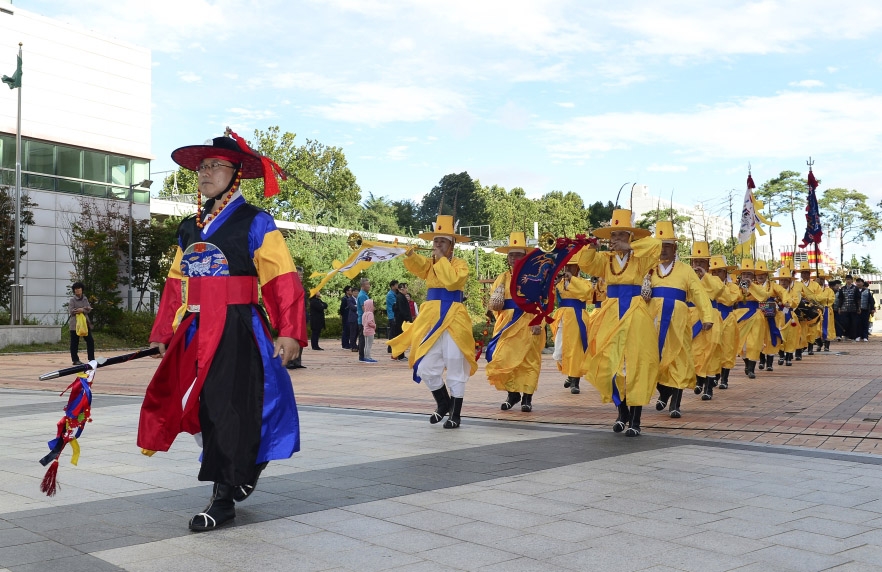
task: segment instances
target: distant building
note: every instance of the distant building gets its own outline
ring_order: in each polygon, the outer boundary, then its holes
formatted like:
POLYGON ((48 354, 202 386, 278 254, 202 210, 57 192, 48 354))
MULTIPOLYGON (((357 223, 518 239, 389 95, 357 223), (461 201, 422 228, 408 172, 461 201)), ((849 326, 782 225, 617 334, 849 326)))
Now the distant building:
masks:
MULTIPOLYGON (((23 45, 22 110, 22 190, 34 203, 35 225, 25 227, 27 253, 22 259, 21 268, 24 290, 24 314, 45 323, 61 323, 67 318, 64 306, 69 299, 73 268, 67 241, 66 223, 79 212, 81 197, 91 197, 100 205, 119 201, 124 212, 128 212, 129 186, 150 178, 151 104, 151 57, 150 50, 19 9, 7 0, 0 0, 0 73, 11 75, 14 70, 20 41, 23 45)), ((16 130, 18 90, 0 86, 0 191, 12 192, 15 182, 16 130)), ((150 219, 149 191, 134 191, 132 213, 135 220, 150 219)))

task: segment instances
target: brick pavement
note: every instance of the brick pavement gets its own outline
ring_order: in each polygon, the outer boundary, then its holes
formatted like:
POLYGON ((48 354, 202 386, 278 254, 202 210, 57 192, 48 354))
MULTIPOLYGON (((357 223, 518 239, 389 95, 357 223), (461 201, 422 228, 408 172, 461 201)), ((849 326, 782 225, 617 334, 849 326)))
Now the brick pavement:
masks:
MULTIPOLYGON (((757 378, 749 381, 737 367, 731 373, 729 390, 716 390, 714 400, 705 403, 693 394, 684 395, 682 419, 674 420, 650 407, 643 413, 643 431, 651 433, 867 453, 882 454, 882 367, 882 336, 876 335, 868 343, 832 342, 830 352, 818 352, 789 367, 776 366, 772 373, 757 370, 757 378)), ((390 361, 378 339, 373 353, 380 361, 376 364, 358 364, 356 354, 340 348, 337 340, 322 340, 326 351, 303 350, 306 369, 291 371, 298 404, 407 413, 424 413, 435 408, 427 389, 411 381, 408 363, 390 361)), ((463 417, 515 421, 535 423, 574 424, 601 428, 610 426, 615 414, 612 406, 601 404, 591 385, 583 381, 581 395, 572 395, 562 387, 563 377, 557 372, 550 355, 544 355, 542 372, 532 414, 517 410, 502 412, 498 406, 504 396, 487 384, 482 361, 478 373, 468 383, 463 417)), ((63 380, 37 381, 39 374, 69 365, 66 354, 0 355, 0 387, 60 391, 69 383, 63 380)), ((101 394, 142 395, 158 361, 148 358, 99 371, 94 391, 101 394)))

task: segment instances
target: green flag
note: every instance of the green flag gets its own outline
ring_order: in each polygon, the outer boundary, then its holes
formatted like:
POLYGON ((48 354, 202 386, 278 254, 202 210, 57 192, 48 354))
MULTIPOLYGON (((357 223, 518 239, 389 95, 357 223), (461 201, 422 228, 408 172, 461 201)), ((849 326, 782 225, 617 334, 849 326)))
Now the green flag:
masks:
POLYGON ((8 85, 10 89, 21 88, 22 66, 22 58, 20 53, 17 57, 17 66, 16 70, 12 76, 7 76, 5 74, 2 78, 2 82, 8 85))

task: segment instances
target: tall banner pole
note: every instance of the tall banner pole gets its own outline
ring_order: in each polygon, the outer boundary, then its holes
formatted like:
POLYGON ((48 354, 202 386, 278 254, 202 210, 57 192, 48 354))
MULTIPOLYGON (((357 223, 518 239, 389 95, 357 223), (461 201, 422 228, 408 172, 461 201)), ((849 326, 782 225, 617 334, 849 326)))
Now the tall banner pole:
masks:
MULTIPOLYGON (((15 196, 14 203, 15 207, 14 244, 14 269, 13 298, 18 298, 18 304, 11 303, 11 321, 13 325, 18 321, 19 326, 23 324, 23 297, 20 284, 21 280, 20 269, 21 246, 20 242, 21 226, 21 207, 22 203, 21 178, 21 116, 22 88, 20 84, 18 88, 18 99, 16 141, 15 180, 15 196)), ((19 42, 19 60, 22 56, 22 43, 19 42)))

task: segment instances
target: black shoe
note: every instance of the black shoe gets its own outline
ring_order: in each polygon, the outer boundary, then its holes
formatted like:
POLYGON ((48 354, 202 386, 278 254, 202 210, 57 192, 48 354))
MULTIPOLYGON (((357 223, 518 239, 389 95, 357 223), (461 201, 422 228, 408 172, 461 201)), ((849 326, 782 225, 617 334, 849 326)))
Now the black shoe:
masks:
POLYGON ((721 369, 719 388, 722 389, 728 389, 728 379, 730 370, 725 368, 721 369))
POLYGON ((233 500, 237 502, 241 502, 248 498, 254 491, 258 480, 262 472, 269 463, 265 462, 258 465, 256 474, 253 480, 248 484, 233 487, 233 500))
POLYGON ((758 368, 761 370, 765 370, 766 358, 765 354, 761 353, 759 357, 759 364, 758 368))
POLYGON ((201 532, 213 530, 234 519, 236 515, 232 489, 229 485, 224 485, 215 483, 211 500, 203 512, 196 514, 189 522, 189 530, 196 532, 201 532))
POLYGON ((696 377, 696 385, 694 389, 694 393, 697 395, 702 393, 703 389, 704 380, 705 378, 697 376, 696 377))
POLYGON ((671 418, 681 418, 680 407, 683 393, 683 389, 675 389, 670 399, 670 409, 669 413, 671 418))
POLYGON ((773 368, 774 356, 772 355, 766 355, 767 359, 766 368, 768 372, 774 372, 773 368))
POLYGON ((532 394, 523 393, 523 396, 521 408, 522 412, 532 412, 532 394))
POLYGON ((802 349, 797 349, 795 353, 795 361, 801 361, 802 359, 802 349))
POLYGON ((642 406, 635 406, 630 408, 629 428, 625 431, 625 435, 629 437, 635 437, 640 435, 640 421, 642 410, 642 406))
POLYGON ((789 352, 788 351, 785 355, 785 366, 792 366, 793 354, 789 352))
POLYGON ((83 365, 83 362, 79 361, 80 360, 76 360, 72 362, 73 367, 74 366, 83 365))
POLYGON ((566 389, 571 387, 572 383, 572 377, 568 376, 565 381, 563 385, 564 388, 566 389))
POLYGON ((825 352, 829 352, 830 350, 830 342, 829 340, 825 340, 823 346, 823 351, 825 352))
POLYGON ((436 424, 443 420, 444 416, 448 414, 451 406, 449 394, 445 385, 431 392, 436 401, 437 407, 435 411, 430 416, 429 420, 431 424, 436 424))
POLYGON ((398 361, 407 361, 408 359, 403 353, 402 355, 395 359, 398 361))
POLYGON ((747 377, 750 379, 755 379, 756 377, 755 373, 755 369, 754 369, 757 363, 756 361, 749 360, 748 363, 748 368, 747 377))
POLYGON ((312 350, 319 351, 324 351, 324 348, 318 347, 313 347, 312 350))
POLYGON ((448 429, 458 428, 460 425, 460 415, 463 402, 463 398, 454 398, 451 399, 451 406, 448 420, 444 423, 443 428, 448 429))
POLYGON ((570 388, 571 394, 578 394, 580 393, 580 389, 579 385, 580 381, 580 378, 576 377, 577 378, 573 378, 573 381, 570 388))
POLYGON ((814 351, 813 350, 814 345, 813 343, 808 345, 808 350, 807 355, 814 355, 814 351))
POLYGON ((508 392, 507 399, 500 406, 501 410, 506 411, 511 409, 521 401, 521 394, 518 392, 508 392))
POLYGON ((616 433, 620 433, 624 431, 626 427, 626 424, 630 416, 629 408, 623 401, 618 407, 618 415, 616 421, 613 426, 613 431, 616 433))

